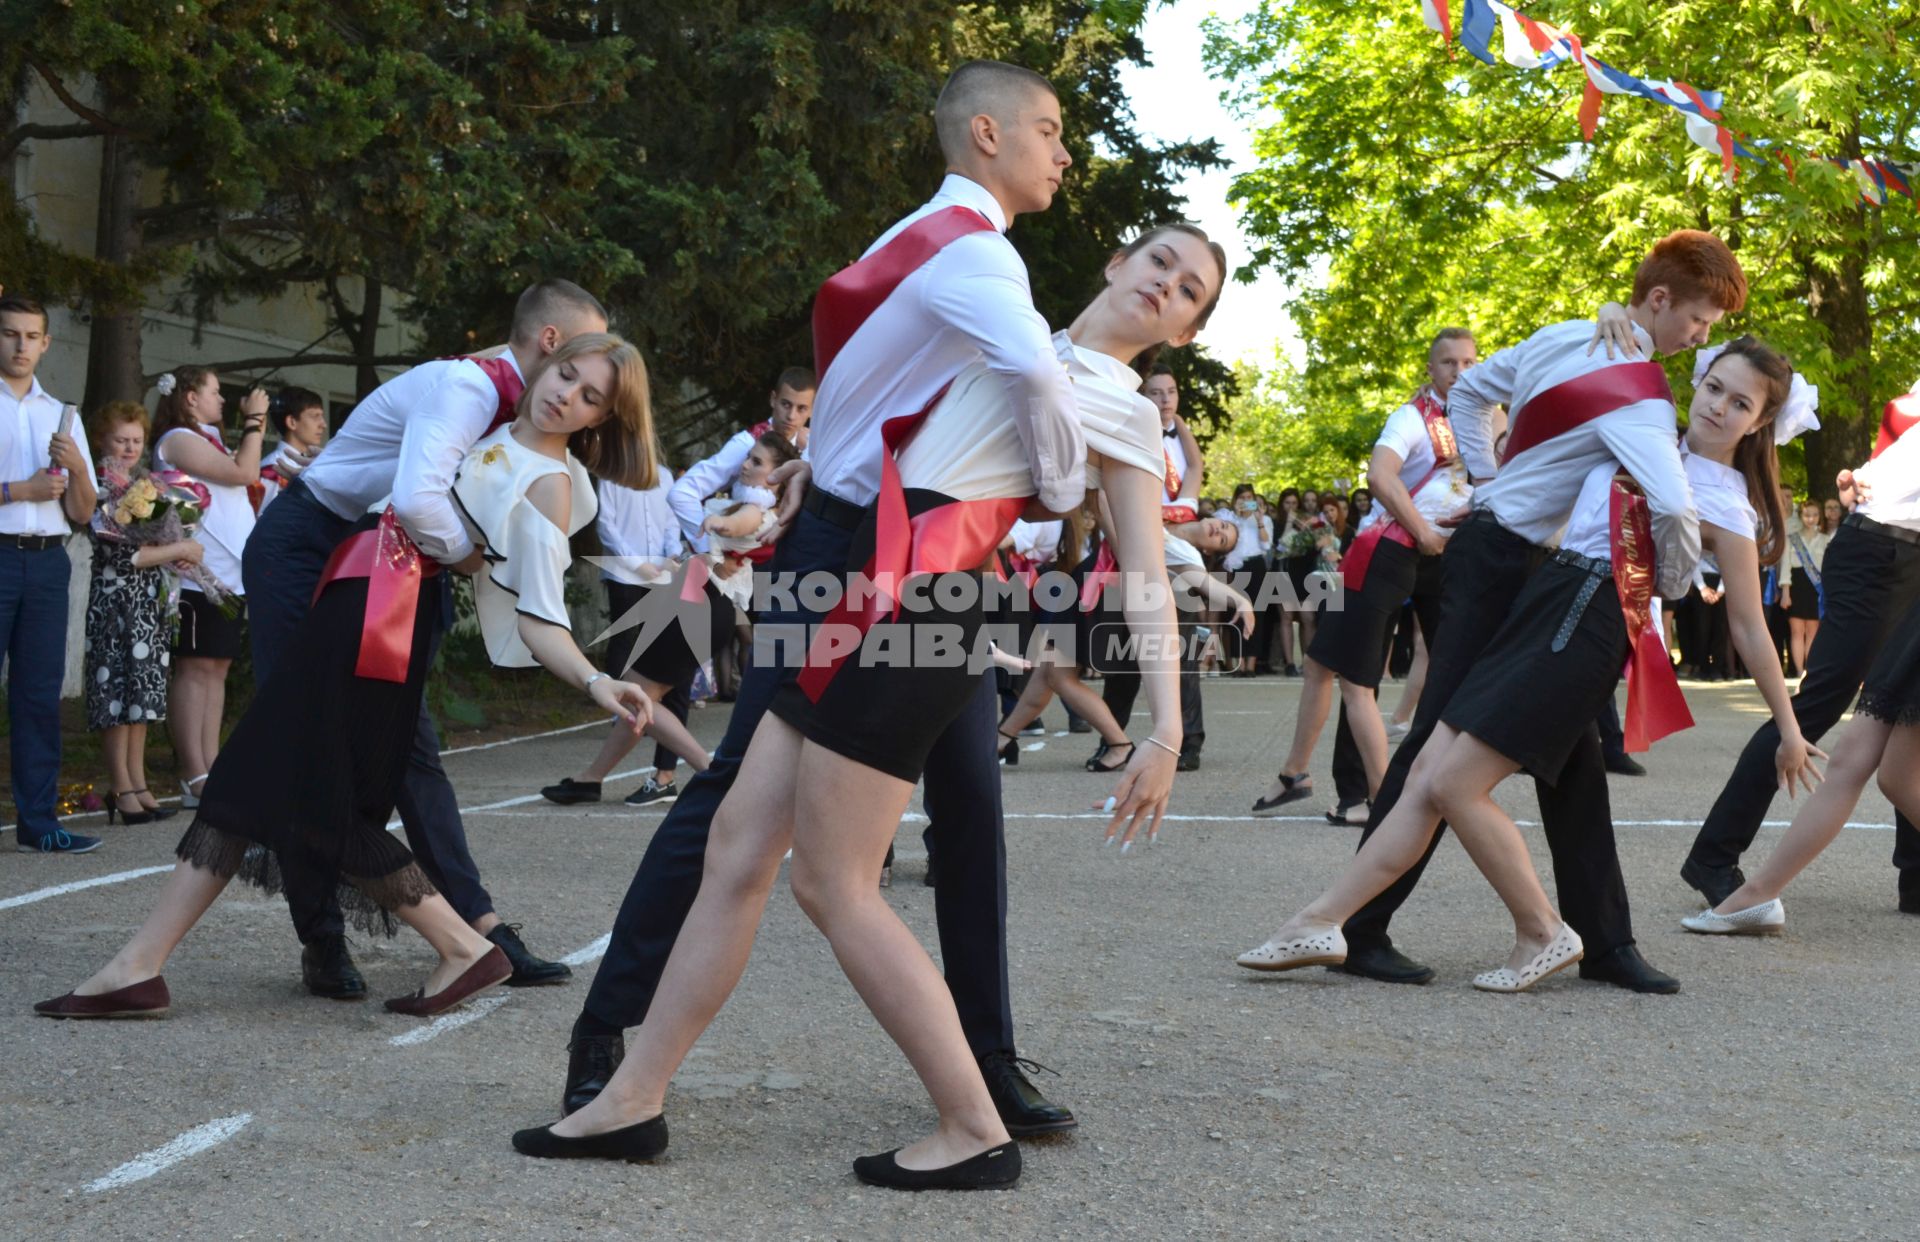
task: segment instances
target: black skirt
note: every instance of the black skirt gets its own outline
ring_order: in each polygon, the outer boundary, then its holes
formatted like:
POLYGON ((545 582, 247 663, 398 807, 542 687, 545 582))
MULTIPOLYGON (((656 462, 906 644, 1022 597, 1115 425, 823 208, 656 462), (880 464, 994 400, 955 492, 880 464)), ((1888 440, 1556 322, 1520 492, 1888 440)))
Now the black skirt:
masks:
POLYGON ((286 648, 300 657, 280 660, 219 753, 204 788, 196 818, 175 849, 178 858, 205 869, 241 878, 274 894, 286 890, 286 872, 298 869, 335 882, 343 911, 365 932, 393 935, 399 927, 389 911, 435 893, 434 886, 399 839, 387 831, 407 768, 443 598, 440 582, 424 578, 418 594, 407 680, 402 683, 356 677, 368 583, 361 577, 328 584, 303 619, 286 648))
POLYGON ((1819 620, 1822 616, 1818 590, 1806 570, 1796 566, 1791 571, 1791 603, 1787 613, 1790 617, 1803 620, 1819 620))
MULTIPOLYGON (((810 700, 794 679, 787 679, 775 694, 768 710, 814 743, 861 764, 910 783, 918 781, 932 747, 972 699, 988 666, 984 636, 984 574, 979 571, 956 571, 912 579, 906 591, 908 600, 894 619, 876 624, 842 661, 817 701, 810 700)), ((861 571, 873 552, 875 528, 873 510, 853 534, 847 575, 861 571)), ((907 489, 906 498, 910 517, 951 502, 949 497, 921 489, 907 489)))
POLYGON ((1624 619, 1612 578, 1550 560, 1528 579, 1509 614, 1442 713, 1442 722, 1483 742, 1549 785, 1555 785, 1571 752, 1613 693, 1621 676, 1628 648, 1624 619), (1552 648, 1589 583, 1594 587, 1560 651, 1552 648))
POLYGON ((1421 559, 1417 551, 1383 537, 1377 544, 1361 590, 1341 591, 1342 607, 1336 611, 1330 606, 1322 610, 1307 656, 1349 682, 1377 690, 1384 671, 1387 653, 1386 638, 1403 605, 1413 592, 1421 559))
MULTIPOLYGON (((703 661, 683 628, 692 620, 674 619, 656 633, 643 650, 633 651, 644 627, 629 627, 608 637, 605 670, 623 678, 629 671, 653 683, 672 687, 691 677, 703 661)), ((708 657, 718 644, 717 621, 731 629, 734 609, 710 579, 705 586, 707 626, 700 639, 708 657)), ((637 586, 608 581, 607 586, 610 624, 653 592, 679 590, 675 585, 637 586)))
POLYGON ((179 625, 172 649, 175 658, 202 658, 231 660, 240 657, 244 642, 244 600, 237 597, 231 601, 232 615, 225 612, 202 592, 182 590, 179 596, 179 625))
POLYGON ((1870 670, 1857 704, 1857 712, 1896 726, 1920 725, 1920 604, 1915 604, 1892 633, 1870 670))

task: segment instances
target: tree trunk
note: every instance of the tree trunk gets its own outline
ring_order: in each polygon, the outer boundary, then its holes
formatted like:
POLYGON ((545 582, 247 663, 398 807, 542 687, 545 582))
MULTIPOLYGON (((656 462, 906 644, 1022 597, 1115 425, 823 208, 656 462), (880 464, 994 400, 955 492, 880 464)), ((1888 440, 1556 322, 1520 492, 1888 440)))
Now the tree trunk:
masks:
MULTIPOLYGON (((110 400, 143 400, 144 388, 141 354, 142 305, 136 292, 130 306, 96 299, 92 309, 84 408, 91 410, 110 400)), ((134 215, 138 200, 139 165, 130 140, 125 135, 109 134, 103 140, 95 255, 102 262, 125 268, 132 260, 139 246, 139 231, 134 215)))
POLYGON ((356 397, 364 400, 382 382, 378 371, 371 361, 378 353, 378 338, 384 285, 378 280, 369 277, 364 279, 362 306, 357 320, 353 352, 368 360, 356 367, 356 397))
POLYGON ((1836 269, 1831 272, 1810 261, 1802 262, 1808 284, 1808 304, 1813 319, 1824 331, 1837 366, 1831 389, 1821 392, 1820 413, 1822 429, 1807 436, 1805 455, 1810 494, 1822 498, 1834 496, 1834 480, 1838 471, 1864 463, 1870 451, 1881 403, 1873 389, 1871 373, 1872 323, 1864 275, 1868 257, 1865 220, 1861 220, 1854 231, 1857 240, 1849 245, 1836 269))

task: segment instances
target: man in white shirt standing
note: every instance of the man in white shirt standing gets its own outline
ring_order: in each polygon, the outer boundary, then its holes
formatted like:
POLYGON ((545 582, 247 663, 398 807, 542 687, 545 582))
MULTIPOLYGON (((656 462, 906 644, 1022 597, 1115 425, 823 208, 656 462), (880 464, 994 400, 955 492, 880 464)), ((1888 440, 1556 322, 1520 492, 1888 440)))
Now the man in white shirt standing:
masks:
MULTIPOLYGON (((821 378, 807 453, 811 476, 798 515, 777 546, 771 573, 790 582, 815 571, 844 575, 855 529, 881 490, 884 421, 925 409, 967 365, 981 358, 1002 378, 1031 467, 1039 503, 1053 513, 1072 511, 1084 499, 1085 446, 1070 385, 1044 320, 1033 307, 1027 270, 1003 232, 1017 215, 1048 208, 1068 163, 1054 88, 1026 69, 973 61, 952 74, 934 111, 950 170, 934 198, 889 229, 867 252, 873 255, 911 226, 938 213, 972 224, 901 277, 836 349, 824 342, 816 319, 816 353, 834 357, 821 378)), ((925 768, 925 803, 938 860, 936 908, 945 974, 967 1039, 1005 1126, 1016 1137, 1072 1128, 1072 1113, 1046 1100, 1023 1074, 1014 1046, 1007 968, 1005 855, 994 732, 997 715, 991 676, 982 676, 976 700, 936 743, 925 768)), ((654 836, 619 913, 606 954, 573 1031, 562 1109, 570 1115, 600 1095, 624 1058, 624 1029, 642 1023, 699 886, 710 823, 777 688, 798 673, 771 647, 777 634, 800 640, 823 616, 795 602, 761 610, 754 663, 743 680, 728 729, 707 771, 695 775, 654 836)))
MULTIPOLYGON (((496 424, 510 418, 530 369, 570 337, 607 330, 606 313, 592 296, 571 281, 547 280, 529 287, 517 300, 508 350, 496 357, 444 359, 419 365, 382 385, 361 402, 311 465, 264 512, 247 543, 243 561, 255 677, 264 684, 277 660, 302 657, 290 644, 335 547, 350 534, 358 520, 386 498, 421 551, 456 572, 470 575, 483 563, 450 496, 455 475, 466 452, 496 424)), ((398 807, 411 850, 455 910, 507 954, 515 969, 509 985, 559 983, 571 975, 570 967, 536 958, 495 912, 468 847, 454 792, 440 763, 438 739, 423 705, 398 807)), ((286 868, 286 897, 303 946, 302 977, 312 994, 335 999, 362 999, 367 989, 347 950, 334 877, 286 868)), ((442 590, 451 590, 450 577, 441 574, 442 590)))
POLYGON ((86 853, 101 845, 99 838, 66 832, 55 817, 55 796, 61 758, 59 699, 66 658, 71 562, 64 549, 71 531, 90 522, 96 502, 94 468, 84 434, 68 424, 67 408, 42 388, 34 372, 51 342, 47 313, 37 301, 14 295, 0 297, 0 637, 7 659, 13 796, 17 811, 16 848, 22 852, 86 853))

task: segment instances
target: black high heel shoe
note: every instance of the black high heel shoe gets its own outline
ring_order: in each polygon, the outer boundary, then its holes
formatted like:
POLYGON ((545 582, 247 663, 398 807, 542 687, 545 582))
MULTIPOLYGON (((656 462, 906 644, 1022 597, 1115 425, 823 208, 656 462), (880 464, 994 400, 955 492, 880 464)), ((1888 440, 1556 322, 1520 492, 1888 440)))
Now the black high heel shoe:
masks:
POLYGON ((1003 743, 998 751, 998 757, 1005 766, 1018 766, 1020 753, 1020 742, 1018 736, 1010 737, 1000 730, 998 734, 1003 743))
POLYGON ((1108 746, 1103 743, 1103 749, 1086 763, 1086 771, 1097 773, 1113 773, 1122 770, 1130 760, 1136 745, 1130 741, 1108 746), (1103 762, 1106 757, 1123 752, 1125 756, 1115 762, 1109 763, 1103 762))
POLYGON ((135 825, 155 822, 160 816, 155 812, 145 810, 143 805, 142 810, 131 812, 118 808, 118 800, 122 797, 135 797, 144 790, 115 792, 106 809, 108 824, 112 825, 118 820, 129 825, 135 825))
POLYGON ((938 1189, 951 1190, 1011 1189, 1021 1175, 1021 1157, 1017 1144, 1010 1141, 955 1164, 932 1170, 912 1170, 901 1167, 896 1160, 897 1150, 854 1160, 854 1171, 859 1180, 870 1185, 913 1191, 938 1189))

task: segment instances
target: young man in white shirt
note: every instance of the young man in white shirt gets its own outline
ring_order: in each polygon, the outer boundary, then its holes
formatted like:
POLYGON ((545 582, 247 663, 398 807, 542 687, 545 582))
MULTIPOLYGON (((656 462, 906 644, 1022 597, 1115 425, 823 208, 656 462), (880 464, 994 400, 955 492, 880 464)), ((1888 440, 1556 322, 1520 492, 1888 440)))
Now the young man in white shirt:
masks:
MULTIPOLYGON (((498 357, 444 359, 422 364, 380 386, 359 405, 310 466, 265 510, 247 543, 243 563, 256 680, 265 683, 276 660, 301 658, 288 644, 308 609, 329 555, 371 508, 389 495, 394 511, 421 551, 457 573, 472 574, 482 561, 451 498, 454 476, 467 451, 512 409, 534 364, 575 335, 606 330, 606 314, 596 299, 572 282, 549 279, 527 288, 516 304, 509 348, 498 357)), ((438 739, 423 705, 398 808, 411 850, 457 912, 507 954, 515 969, 509 985, 559 983, 571 975, 569 967, 532 956, 514 929, 499 918, 471 857, 453 789, 440 763, 438 739)), ((334 877, 288 868, 285 895, 303 945, 302 976, 312 994, 334 999, 361 999, 367 989, 347 950, 334 877)))
POLYGON ((15 846, 20 852, 83 853, 97 849, 101 840, 61 829, 55 814, 55 796, 61 759, 59 700, 66 659, 71 563, 65 549, 70 532, 90 522, 96 501, 94 469, 84 433, 67 423, 66 407, 42 388, 34 372, 51 342, 47 313, 38 302, 11 294, 0 298, 0 638, 7 656, 10 742, 13 795, 18 817, 15 846))

